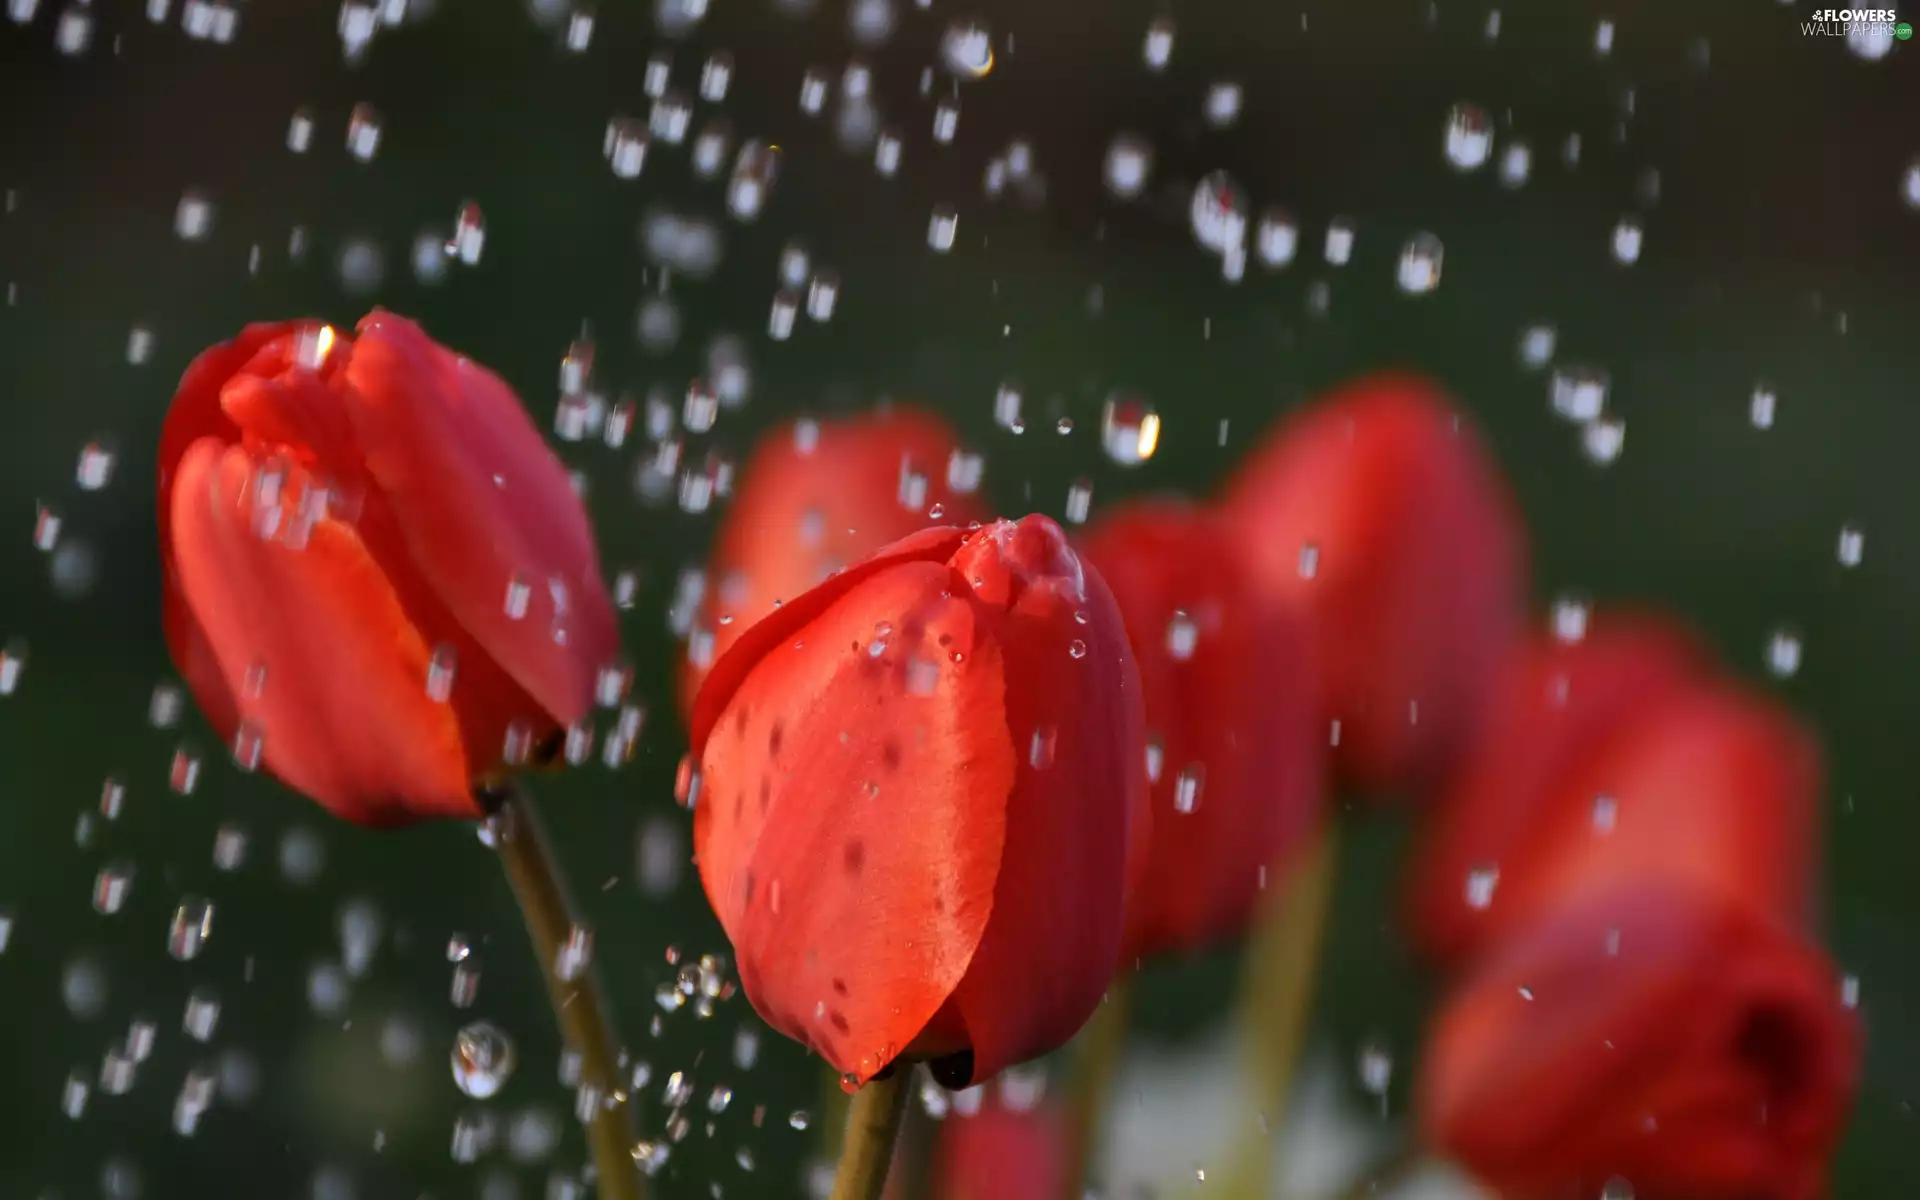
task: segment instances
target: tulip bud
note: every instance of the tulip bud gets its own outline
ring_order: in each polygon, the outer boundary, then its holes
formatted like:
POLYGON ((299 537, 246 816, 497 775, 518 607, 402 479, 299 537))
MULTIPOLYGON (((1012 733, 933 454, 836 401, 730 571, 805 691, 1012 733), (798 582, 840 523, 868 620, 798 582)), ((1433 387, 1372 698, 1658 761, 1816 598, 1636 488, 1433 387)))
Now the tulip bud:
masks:
POLYGON ((435 343, 410 321, 376 310, 352 338, 312 321, 253 326, 197 358, 182 379, 162 432, 158 482, 164 625, 174 660, 211 723, 246 756, 343 818, 372 824, 479 815, 472 791, 502 770, 552 758, 564 728, 587 714, 597 671, 617 652, 617 631, 585 513, 560 465, 509 388, 495 374, 435 343))
POLYGON ((1524 600, 1524 540, 1513 502, 1478 438, 1435 385, 1414 376, 1378 375, 1360 379, 1286 419, 1240 470, 1226 496, 1226 510, 1239 530, 1240 544, 1269 601, 1305 614, 1321 662, 1322 704, 1337 773, 1365 788, 1420 788, 1436 782, 1454 757, 1472 744, 1502 651, 1519 632, 1524 600))
POLYGON ((708 670, 749 626, 829 576, 908 534, 934 525, 963 527, 988 515, 978 501, 978 459, 963 454, 951 429, 937 416, 904 407, 890 407, 846 418, 789 422, 764 435, 743 470, 737 493, 727 508, 707 568, 706 583, 680 675, 682 708, 689 708, 708 670))
POLYGON ((1142 682, 1147 728, 1144 759, 1150 817, 1136 828, 1145 830, 1142 872, 1129 898, 1127 959, 1178 949, 1195 949, 1243 928, 1264 891, 1277 882, 1320 813, 1324 737, 1309 644, 1297 615, 1265 607, 1227 526, 1210 513, 1175 501, 1136 503, 1113 510, 1088 533, 1081 547, 1110 586, 1127 626, 1142 682))
POLYGON ((1075 554, 1053 522, 1037 516, 966 531, 939 527, 910 536, 787 603, 743 633, 710 674, 693 709, 692 748, 702 776, 694 822, 698 868, 709 899, 736 950, 743 989, 763 1018, 860 1082, 903 1057, 942 1059, 942 1080, 968 1083, 1063 1044, 1101 1001, 1119 951, 1131 815, 1140 790, 1140 687, 1120 616, 1100 576, 1075 554))

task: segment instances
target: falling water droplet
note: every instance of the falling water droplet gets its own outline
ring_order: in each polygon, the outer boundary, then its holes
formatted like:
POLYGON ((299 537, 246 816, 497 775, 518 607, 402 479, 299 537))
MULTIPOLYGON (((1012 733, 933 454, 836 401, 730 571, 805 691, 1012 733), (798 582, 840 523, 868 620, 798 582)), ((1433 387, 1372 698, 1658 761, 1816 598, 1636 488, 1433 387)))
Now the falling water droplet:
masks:
POLYGON ((456 1033, 450 1059, 454 1082, 464 1094, 475 1099, 485 1100, 495 1095, 512 1075, 516 1062, 516 1052, 513 1042, 501 1028, 488 1021, 477 1021, 463 1027, 456 1033))

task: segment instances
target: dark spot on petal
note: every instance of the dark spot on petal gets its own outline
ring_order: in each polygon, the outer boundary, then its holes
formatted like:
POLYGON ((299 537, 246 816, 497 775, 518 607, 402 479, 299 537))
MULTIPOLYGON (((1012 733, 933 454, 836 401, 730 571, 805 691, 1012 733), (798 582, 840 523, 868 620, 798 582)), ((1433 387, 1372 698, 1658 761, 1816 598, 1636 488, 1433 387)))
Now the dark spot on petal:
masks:
POLYGON ((838 978, 834 978, 831 982, 831 986, 836 994, 844 997, 849 994, 849 989, 844 979, 838 978))
POLYGON ((902 752, 898 740, 890 737, 883 743, 882 754, 883 765, 889 772, 897 771, 900 767, 902 759, 902 752))
POLYGON ((770 756, 778 756, 782 747, 784 735, 784 726, 783 722, 776 720, 769 731, 768 740, 768 752, 770 756))
POLYGON ((846 873, 851 874, 858 874, 863 870, 865 861, 865 853, 864 844, 860 839, 848 840, 843 849, 843 857, 846 873))
POLYGON ((834 1028, 842 1034, 850 1033, 850 1025, 844 1014, 837 1010, 832 1010, 829 1014, 829 1019, 834 1028))
POLYGON ((744 792, 736 791, 734 799, 733 813, 733 817, 736 822, 740 821, 743 815, 744 809, 744 792))
POLYGON ((952 634, 944 632, 939 635, 938 641, 938 645, 944 648, 950 646, 953 640, 952 634))
POLYGON ((754 872, 750 869, 746 873, 744 888, 744 906, 751 906, 757 889, 757 879, 754 872))
POLYGON ((763 776, 760 782, 759 793, 759 808, 762 816, 768 812, 770 805, 771 779, 763 776))
POLYGON ((750 715, 747 707, 743 705, 736 710, 734 724, 736 736, 744 736, 750 715))
POLYGON ((933 909, 936 914, 944 915, 946 912, 946 906, 944 898, 936 895, 933 899, 933 909))

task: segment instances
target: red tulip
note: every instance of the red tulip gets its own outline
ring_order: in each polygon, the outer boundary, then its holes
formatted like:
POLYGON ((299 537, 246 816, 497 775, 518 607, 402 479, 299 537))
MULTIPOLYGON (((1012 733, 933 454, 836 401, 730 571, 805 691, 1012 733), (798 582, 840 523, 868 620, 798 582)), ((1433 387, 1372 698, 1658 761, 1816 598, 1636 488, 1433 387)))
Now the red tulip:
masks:
POLYGON ((1418 377, 1388 374, 1363 377, 1286 420, 1241 469, 1227 496, 1227 509, 1239 528, 1243 550, 1272 600, 1307 614, 1322 665, 1322 709, 1339 724, 1335 769, 1348 780, 1370 789, 1429 784, 1473 738, 1503 648, 1518 635, 1523 608, 1524 546, 1515 506, 1478 438, 1435 385, 1418 377))
POLYGON ((1058 1113, 1044 1107, 1028 1111, 1017 1111, 991 1103, 972 1116, 951 1116, 940 1124, 931 1166, 936 1200, 1055 1200, 1062 1192, 1067 1170, 1065 1136, 1058 1113))
POLYGON ((744 631, 783 601, 797 597, 833 573, 916 531, 934 525, 965 526, 989 515, 980 505, 951 428, 938 417, 909 408, 891 407, 842 419, 786 423, 764 436, 745 466, 737 495, 728 507, 708 567, 709 584, 681 672, 681 706, 689 711, 707 671, 744 631))
POLYGON ((1720 900, 1757 907, 1795 928, 1805 927, 1811 915, 1820 845, 1818 752, 1807 733, 1786 713, 1727 684, 1701 682, 1648 704, 1596 754, 1559 779, 1553 791, 1539 795, 1526 843, 1495 862, 1500 874, 1478 923, 1480 938, 1496 942, 1535 913, 1593 891, 1610 890, 1622 880, 1683 885, 1720 900))
POLYGON ((1601 612, 1581 641, 1571 643, 1543 635, 1519 646, 1504 666, 1480 741, 1442 795, 1416 857, 1407 894, 1408 923, 1418 944, 1439 962, 1459 962, 1484 942, 1487 926, 1512 895, 1513 871, 1525 874, 1531 840, 1550 821, 1549 807, 1595 758, 1606 758, 1615 734, 1667 693, 1697 684, 1706 669, 1706 659, 1688 636, 1662 619, 1601 612))
POLYGON ((164 574, 164 625, 174 660, 207 716, 245 766, 255 761, 344 818, 370 824, 478 815, 472 789, 506 765, 550 754, 560 729, 587 716, 597 669, 617 651, 617 628, 598 572, 592 532, 567 475, 507 386, 496 375, 440 346, 405 319, 376 310, 361 322, 356 340, 312 321, 253 326, 201 355, 184 375, 163 429, 159 467, 159 525, 164 574))
POLYGON ((1148 502, 1115 509, 1088 534, 1081 549, 1106 579, 1123 616, 1139 668, 1145 705, 1149 805, 1144 870, 1129 897, 1127 958, 1198 946, 1243 927, 1270 876, 1276 879, 1319 814, 1324 737, 1305 632, 1291 614, 1266 612, 1227 526, 1213 515, 1177 502, 1148 502))
POLYGON ((698 866, 709 900, 735 948, 743 989, 763 1018, 860 1082, 902 1057, 938 1059, 943 1081, 972 1081, 1063 1044, 1099 1004, 1119 952, 1131 816, 1141 788, 1141 691, 1120 616, 1099 574, 1076 556, 1052 521, 1036 516, 973 530, 934 528, 908 537, 787 603, 743 633, 707 679, 692 713, 692 755, 700 767, 694 835, 698 866))
POLYGON ((1630 1186, 1635 1200, 1816 1200, 1856 1085, 1859 1034, 1831 966, 1792 926, 1758 906, 1658 876, 1626 876, 1543 911, 1491 948, 1440 1011, 1425 1052, 1418 1106, 1425 1136, 1506 1198, 1525 1200, 1599 1195, 1612 1179, 1630 1186))

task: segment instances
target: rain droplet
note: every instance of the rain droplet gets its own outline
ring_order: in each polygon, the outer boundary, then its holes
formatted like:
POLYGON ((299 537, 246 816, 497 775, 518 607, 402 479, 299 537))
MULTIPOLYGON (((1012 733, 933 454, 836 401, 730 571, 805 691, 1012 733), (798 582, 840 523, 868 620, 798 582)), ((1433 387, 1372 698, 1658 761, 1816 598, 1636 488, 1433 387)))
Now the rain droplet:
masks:
POLYGON ((1840 529, 1837 548, 1837 558, 1841 565, 1848 568, 1858 567, 1862 559, 1864 546, 1864 532, 1855 525, 1845 525, 1840 529))
POLYGON ((205 240, 211 233, 214 216, 214 206, 212 200, 202 192, 190 190, 183 194, 177 206, 175 221, 175 233, 184 240, 193 241, 205 240))
POLYGON ((957 124, 960 113, 958 101, 949 99, 942 101, 936 106, 933 119, 932 132, 935 141, 944 144, 951 143, 957 131, 957 124))
POLYGON ((1195 188, 1190 207, 1191 223, 1196 239, 1203 248, 1216 253, 1223 253, 1231 246, 1245 243, 1247 201, 1233 178, 1226 171, 1215 171, 1202 178, 1195 188))
POLYGON ((1170 60, 1174 45, 1175 25, 1171 17, 1159 17, 1152 21, 1147 28, 1143 48, 1143 59, 1149 70, 1156 71, 1164 70, 1170 60))
POLYGON ((1792 631, 1784 628, 1775 631, 1771 636, 1767 647, 1766 660, 1769 671, 1777 678, 1785 679, 1794 676, 1801 666, 1803 652, 1800 637, 1792 631))
POLYGON ((1198 810, 1206 778, 1204 764, 1192 763, 1182 768, 1175 777, 1172 801, 1175 811, 1182 814, 1191 814, 1198 810))
POLYGON ((945 253, 951 250, 956 239, 958 214, 954 208, 948 205, 938 205, 932 212, 929 223, 928 244, 935 252, 945 253))
POLYGON ((1618 458, 1623 449, 1626 427, 1624 419, 1614 416, 1605 416, 1589 422, 1582 428, 1582 449, 1587 458, 1597 465, 1609 465, 1618 458))
POLYGON ((1537 324, 1523 330, 1519 343, 1519 357, 1522 365, 1530 369, 1541 369, 1551 362, 1554 355, 1557 341, 1557 330, 1552 325, 1537 324))
POLYGON ((1241 111, 1243 99, 1243 89, 1238 82, 1225 81, 1211 84, 1204 100, 1203 113, 1208 124, 1215 128, 1226 128, 1236 120, 1241 111))
POLYGON ((970 20, 955 22, 947 27, 940 41, 940 55, 943 65, 958 78, 969 81, 981 79, 991 73, 995 63, 990 29, 984 22, 970 20))
POLYGON ((1485 910, 1490 906, 1496 890, 1500 873, 1497 867, 1487 866, 1474 868, 1468 872, 1465 882, 1465 900, 1469 908, 1477 910, 1485 910))
POLYGON ((1596 797, 1593 803, 1591 816, 1592 826, 1596 834, 1603 835, 1611 834, 1616 827, 1618 815, 1618 802, 1613 796, 1603 794, 1596 797))
POLYGON ((1102 415, 1102 443, 1110 459, 1121 466, 1137 466, 1151 458, 1157 449, 1161 431, 1161 420, 1152 407, 1138 397, 1115 393, 1106 400, 1102 415))
POLYGON ((1356 235, 1355 227, 1348 218, 1337 218, 1328 224, 1323 251, 1326 262, 1334 266, 1344 266, 1350 261, 1356 235))
POLYGON ((1526 142, 1511 142, 1504 148, 1499 167, 1499 179, 1502 185, 1509 189, 1517 189, 1525 184, 1530 174, 1531 162, 1531 148, 1526 142))
POLYGON ((1450 111, 1445 131, 1444 148, 1447 159, 1455 168, 1464 171, 1476 170, 1485 164, 1491 155, 1493 139, 1493 124, 1485 109, 1469 104, 1459 104, 1450 111))
POLYGON ((1400 290, 1409 294, 1423 294, 1433 291, 1440 282, 1443 259, 1443 247, 1439 238, 1431 233, 1421 232, 1412 236, 1404 246, 1398 262, 1397 281, 1400 290))
POLYGON ((92 905, 97 912, 109 915, 119 912, 124 905, 133 884, 134 869, 131 864, 117 861, 104 866, 97 872, 92 892, 92 905))
POLYGON ((1750 397, 1749 418, 1754 428, 1761 430, 1771 429, 1775 420, 1777 404, 1777 395, 1769 385, 1755 385, 1750 397))
MULTIPOLYGON (((1121 199, 1131 199, 1141 194, 1150 178, 1153 160, 1153 148, 1145 138, 1129 133, 1122 133, 1115 136, 1108 149, 1103 170, 1104 184, 1110 192, 1121 199)), ((1920 173, 1920 165, 1916 165, 1916 171, 1920 173)))
POLYGON ((212 902, 196 897, 186 897, 177 907, 170 924, 167 944, 170 955, 178 961, 190 961, 199 955, 211 935, 215 910, 212 902))
POLYGON ((1637 219, 1623 216, 1615 226, 1611 237, 1610 252, 1615 261, 1623 265, 1631 265, 1639 260, 1644 237, 1643 227, 1637 219))
POLYGON ((1609 388, 1609 379, 1605 372, 1583 366, 1568 366, 1555 369, 1550 380, 1550 397, 1552 409, 1556 414, 1570 421, 1589 422, 1599 417, 1605 409, 1609 388))
POLYGON ((1255 240, 1256 255, 1267 269, 1278 269, 1291 263, 1298 254, 1299 226, 1292 214, 1282 209, 1267 209, 1261 215, 1256 229, 1255 240))
POLYGON ((453 1079, 460 1091, 473 1099, 485 1100, 495 1095, 512 1075, 516 1062, 515 1047, 508 1035, 498 1026, 486 1021, 477 1021, 463 1027, 456 1033, 450 1057, 453 1079))
POLYGON ((347 132, 346 146, 351 157, 363 162, 371 161, 377 152, 382 135, 382 117, 370 104, 362 103, 354 106, 350 114, 347 132))

